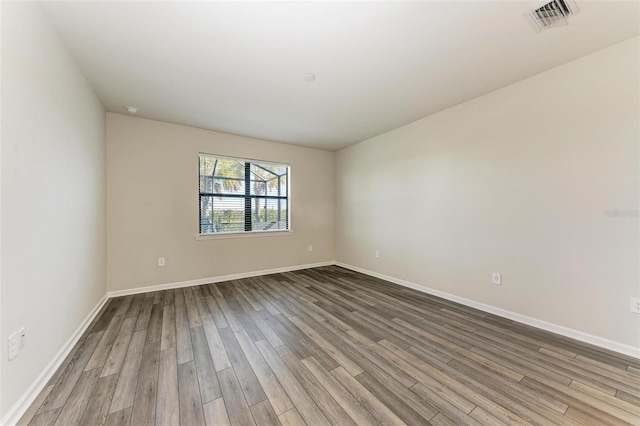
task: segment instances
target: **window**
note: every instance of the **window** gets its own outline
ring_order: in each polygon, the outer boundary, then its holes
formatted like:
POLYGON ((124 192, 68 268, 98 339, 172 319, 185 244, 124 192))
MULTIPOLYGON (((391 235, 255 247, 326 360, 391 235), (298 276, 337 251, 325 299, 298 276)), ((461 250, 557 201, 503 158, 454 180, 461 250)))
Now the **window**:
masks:
POLYGON ((199 154, 199 190, 200 234, 240 233, 249 232, 263 232, 289 230, 289 165, 259 161, 199 154))

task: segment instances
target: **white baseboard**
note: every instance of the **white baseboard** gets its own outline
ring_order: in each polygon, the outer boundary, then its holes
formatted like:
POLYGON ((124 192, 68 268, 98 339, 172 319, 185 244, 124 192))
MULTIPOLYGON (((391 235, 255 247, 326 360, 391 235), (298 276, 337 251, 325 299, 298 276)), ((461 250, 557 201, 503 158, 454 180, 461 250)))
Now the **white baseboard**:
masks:
POLYGON ((59 351, 54 357, 52 361, 44 368, 40 374, 0 421, 0 425, 10 426, 16 424, 24 414, 39 394, 45 387, 48 382, 69 354, 93 320, 108 300, 110 298, 105 294, 59 351))
POLYGON ((406 287, 464 305, 474 308, 531 326, 603 348, 636 358, 640 358, 640 348, 628 345, 559 325, 551 323, 503 309, 430 288, 407 281, 336 261, 334 265, 375 277, 406 287))
POLYGON ((324 266, 334 265, 335 261, 328 261, 319 263, 290 266, 265 270, 253 271, 243 273, 204 278, 158 285, 134 288, 134 289, 119 290, 107 292, 109 297, 117 297, 142 293, 178 288, 221 282, 277 273, 287 272, 324 266))

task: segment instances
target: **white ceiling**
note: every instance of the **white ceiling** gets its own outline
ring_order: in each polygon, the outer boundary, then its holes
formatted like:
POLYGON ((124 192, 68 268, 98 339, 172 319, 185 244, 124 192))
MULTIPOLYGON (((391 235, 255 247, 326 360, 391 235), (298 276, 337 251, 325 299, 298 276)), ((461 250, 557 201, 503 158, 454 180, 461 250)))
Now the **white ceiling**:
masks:
POLYGON ((580 11, 567 26, 536 34, 522 14, 545 1, 306 2, 198 2, 176 1, 154 2, 44 2, 43 6, 108 111, 126 114, 125 105, 137 106, 142 117, 333 151, 395 128, 639 34, 639 1, 576 1, 580 11), (305 72, 317 75, 313 83, 304 82, 305 72))

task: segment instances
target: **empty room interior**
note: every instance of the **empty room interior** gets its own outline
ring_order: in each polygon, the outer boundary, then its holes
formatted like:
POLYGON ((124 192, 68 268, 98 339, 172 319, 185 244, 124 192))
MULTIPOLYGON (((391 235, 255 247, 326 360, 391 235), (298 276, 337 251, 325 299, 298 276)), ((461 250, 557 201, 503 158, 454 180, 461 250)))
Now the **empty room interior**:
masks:
POLYGON ((180 1, 1 1, 0 277, 0 425, 640 425, 640 1, 523 1, 184 2, 180 1))

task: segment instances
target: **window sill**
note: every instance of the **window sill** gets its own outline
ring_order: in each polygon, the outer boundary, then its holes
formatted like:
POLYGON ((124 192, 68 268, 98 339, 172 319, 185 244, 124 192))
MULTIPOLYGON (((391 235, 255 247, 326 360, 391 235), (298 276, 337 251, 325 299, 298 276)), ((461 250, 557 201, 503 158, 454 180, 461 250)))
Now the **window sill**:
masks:
POLYGON ((288 230, 284 231, 262 231, 229 233, 217 234, 200 234, 194 237, 196 241, 208 240, 229 239, 244 238, 249 238, 264 237, 273 236, 271 237, 292 236, 294 231, 288 230))

